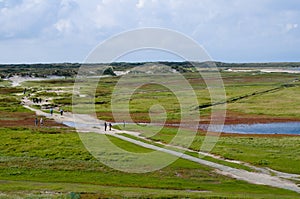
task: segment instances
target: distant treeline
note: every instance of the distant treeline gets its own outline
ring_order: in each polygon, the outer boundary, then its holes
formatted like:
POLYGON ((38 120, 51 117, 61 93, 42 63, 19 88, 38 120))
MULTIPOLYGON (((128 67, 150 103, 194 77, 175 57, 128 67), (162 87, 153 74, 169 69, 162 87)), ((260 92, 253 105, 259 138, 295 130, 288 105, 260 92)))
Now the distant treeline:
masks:
MULTIPOLYGON (((204 68, 210 68, 215 66, 221 69, 232 68, 287 68, 300 67, 300 62, 264 63, 234 63, 212 62, 170 62, 162 61, 160 62, 141 62, 135 63, 121 62, 117 62, 109 64, 100 63, 98 64, 83 64, 89 66, 92 68, 103 67, 107 68, 104 70, 96 70, 97 72, 95 75, 103 74, 108 75, 115 75, 113 71, 125 71, 135 67, 152 64, 166 65, 177 71, 182 73, 187 72, 191 72, 195 71, 195 67, 204 68)), ((15 75, 24 76, 44 77, 53 75, 58 76, 72 77, 76 76, 78 69, 83 65, 79 63, 54 63, 52 64, 0 64, 0 74, 1 78, 5 78, 10 77, 15 75)))
POLYGON ((215 62, 216 66, 220 68, 233 68, 237 67, 248 68, 291 68, 300 67, 300 62, 279 62, 261 63, 231 63, 215 62))
POLYGON ((44 77, 53 75, 58 76, 75 76, 77 73, 77 71, 80 66, 80 64, 76 63, 65 63, 59 64, 53 63, 55 64, 1 64, 0 66, 0 70, 1 78, 7 78, 15 75, 24 76, 44 77))

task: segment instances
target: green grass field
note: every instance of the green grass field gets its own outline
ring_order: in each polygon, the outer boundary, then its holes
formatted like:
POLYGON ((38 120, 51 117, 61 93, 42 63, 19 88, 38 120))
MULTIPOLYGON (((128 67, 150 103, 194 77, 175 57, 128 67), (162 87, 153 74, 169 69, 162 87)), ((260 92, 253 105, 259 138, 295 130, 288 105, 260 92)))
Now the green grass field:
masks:
MULTIPOLYGON (((40 190, 68 193, 68 192, 87 193, 98 195, 104 197, 132 196, 139 197, 181 197, 185 196, 192 197, 219 197, 260 198, 271 198, 275 196, 279 196, 283 198, 292 198, 298 195, 292 192, 265 186, 253 185, 216 174, 210 169, 192 162, 180 159, 164 169, 154 172, 143 174, 135 174, 125 173, 113 170, 105 166, 95 159, 87 152, 76 133, 70 129, 50 129, 0 128, 1 141, 0 168, 0 180, 1 182, 0 191, 6 194, 14 193, 23 195, 36 193, 40 190)), ((150 152, 148 150, 114 138, 111 138, 115 144, 120 145, 129 151, 150 152)))
MULTIPOLYGON (((300 82, 293 81, 299 78, 299 74, 275 73, 239 73, 221 72, 225 88, 226 98, 228 100, 227 111, 231 111, 235 113, 265 115, 271 117, 300 118, 300 111, 294 107, 299 107, 299 100, 295 100, 300 97, 300 82), (294 87, 286 87, 276 91, 239 100, 231 103, 230 100, 238 97, 279 87, 286 84, 292 85, 294 87)), ((178 100, 174 94, 170 90, 163 86, 155 84, 147 84, 135 90, 131 97, 130 104, 130 109, 131 117, 136 121, 150 121, 148 113, 152 105, 159 103, 166 109, 168 122, 179 122, 180 118, 180 109, 178 100)), ((37 92, 37 97, 50 96, 54 98, 54 103, 64 106, 65 110, 72 111, 72 98, 73 84, 74 80, 70 79, 64 80, 52 80, 37 82, 26 82, 21 85, 25 87, 30 87, 37 92), (65 93, 56 94, 48 90, 65 90, 65 93)), ((118 77, 100 78, 100 80, 95 95, 95 107, 99 119, 109 120, 113 120, 111 112, 111 98, 116 84, 120 78, 118 77)), ((199 74, 185 74, 185 76, 194 90, 198 100, 199 105, 210 103, 210 97, 204 81, 199 76, 199 74)), ((201 116, 208 116, 211 109, 200 109, 201 116)), ((146 79, 142 76, 132 80, 134 82, 142 82, 146 79)), ((119 112, 121 116, 125 110, 120 109, 119 112)), ((184 93, 184 95, 189 95, 189 93, 184 93)))
MULTIPOLYGON (((11 88, 7 81, 0 81, 0 174, 0 198, 127 198, 275 198, 298 198, 299 194, 291 191, 259 185, 255 185, 220 175, 209 168, 186 160, 180 159, 167 167, 151 173, 139 174, 126 173, 114 170, 106 166, 93 157, 84 146, 75 130, 71 128, 54 126, 50 127, 34 128, 32 121, 34 114, 26 109, 20 104, 23 88, 27 88, 29 93, 34 93, 36 97, 47 98, 52 98, 51 103, 62 107, 68 111, 72 111, 72 103, 73 79, 24 82, 21 87, 11 88)), ((222 72, 229 112, 237 115, 262 116, 269 118, 277 118, 300 119, 300 111, 294 107, 299 107, 300 91, 298 82, 294 80, 300 77, 296 74, 274 73, 236 73, 222 72), (280 87, 278 90, 248 97, 231 102, 231 100, 243 96, 280 87), (281 86, 288 84, 292 86, 281 86)), ((279 171, 300 174, 300 137, 285 137, 229 136, 220 138, 212 153, 231 160, 240 160, 261 167, 268 167, 279 171)), ((137 89, 133 94, 129 104, 132 118, 136 121, 150 121, 149 110, 152 106, 158 103, 164 107, 167 113, 167 121, 171 123, 178 123, 180 119, 180 110, 178 99, 165 87, 155 84, 148 84, 137 89)), ((95 103, 98 118, 112 121, 111 106, 111 96, 119 77, 101 78, 97 89, 95 103)), ((138 125, 126 125, 126 129, 141 132, 143 136, 156 141, 178 145, 182 143, 172 141, 176 133, 176 128, 166 128, 138 125)), ((210 103, 210 99, 203 80, 193 73, 184 75, 193 87, 200 105, 210 103)), ((111 142, 128 151, 142 153, 147 153, 152 151, 115 138, 110 136, 111 142)), ((190 147, 194 150, 199 150, 204 138, 202 132, 197 134, 190 147)), ((205 159, 238 168, 251 169, 246 167, 232 163, 207 158, 205 159)), ((211 109, 199 109, 201 116, 208 117, 211 109)), ((188 131, 183 134, 182 138, 189 135, 188 131)), ((133 79, 138 82, 144 79, 133 79)), ((164 117, 161 113, 157 118, 164 117)), ((102 135, 96 135, 100 140, 102 135)))
MULTIPOLYGON (((261 167, 268 167, 280 171, 290 173, 300 174, 300 137, 260 137, 248 135, 250 136, 237 137, 239 136, 231 137, 220 137, 213 150, 212 153, 231 160, 238 160, 250 163, 253 165, 261 167)), ((126 130, 141 132, 143 137, 149 138, 154 141, 159 141, 165 143, 169 143, 173 145, 182 146, 182 140, 175 142, 172 139, 177 135, 177 129, 165 127, 161 129, 161 127, 149 126, 126 125, 125 131, 126 130), (153 132, 157 132, 154 136, 153 132)), ((189 148, 196 151, 199 151, 205 136, 202 134, 198 134, 194 139, 191 145, 189 148)), ((188 130, 183 138, 189 135, 188 130)))
MULTIPOLYGON (((227 111, 232 111, 238 113, 265 115, 271 117, 277 117, 300 118, 300 114, 299 110, 295 110, 295 107, 299 107, 299 102, 300 92, 299 82, 294 82, 295 79, 299 78, 299 75, 295 74, 283 74, 239 73, 232 73, 224 72, 221 73, 225 88, 226 98, 229 102, 227 111), (288 84, 294 87, 285 87, 276 91, 239 100, 231 103, 230 100, 245 95, 265 91, 285 85, 288 84)), ((178 100, 174 94, 163 86, 152 84, 148 84, 137 89, 133 94, 130 101, 130 111, 132 118, 136 121, 150 121, 148 113, 151 105, 158 103, 165 107, 168 116, 167 121, 172 122, 178 122, 180 119, 180 109, 178 100)), ((101 78, 97 90, 95 102, 101 102, 96 104, 96 110, 100 119, 112 120, 110 99, 115 85, 119 79, 117 76, 108 80, 101 78)), ((186 77, 194 90, 197 97, 199 105, 210 103, 210 97, 204 81, 195 74, 188 74, 186 77)), ((209 109, 202 109, 200 112, 202 116, 209 115, 209 109)), ((144 82, 143 77, 135 79, 136 82, 144 82)), ((119 111, 121 115, 124 110, 121 109, 119 111)), ((190 94, 184 93, 188 96, 190 94)))

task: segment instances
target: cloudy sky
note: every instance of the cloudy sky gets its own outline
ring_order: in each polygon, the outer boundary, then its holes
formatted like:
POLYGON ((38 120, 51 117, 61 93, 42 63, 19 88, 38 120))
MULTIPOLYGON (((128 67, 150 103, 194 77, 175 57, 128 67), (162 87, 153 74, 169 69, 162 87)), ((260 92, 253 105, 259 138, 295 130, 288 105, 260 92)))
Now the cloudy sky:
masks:
POLYGON ((294 0, 0 0, 0 63, 25 63, 48 62, 83 62, 85 58, 96 45, 112 36, 121 32, 137 28, 150 27, 156 27, 172 29, 187 35, 203 46, 214 60, 229 62, 263 62, 286 61, 300 61, 300 0, 294 0))

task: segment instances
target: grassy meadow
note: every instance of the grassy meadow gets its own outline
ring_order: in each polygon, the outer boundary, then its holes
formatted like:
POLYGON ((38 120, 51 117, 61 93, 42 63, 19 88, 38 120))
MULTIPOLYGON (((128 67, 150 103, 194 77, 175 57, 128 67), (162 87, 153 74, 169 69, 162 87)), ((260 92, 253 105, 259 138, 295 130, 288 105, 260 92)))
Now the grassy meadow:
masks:
MULTIPOLYGON (((300 103, 298 99, 300 96, 300 81, 297 81, 300 75, 296 74, 280 73, 243 72, 239 73, 233 72, 221 72, 225 90, 227 105, 227 112, 230 113, 260 115, 277 118, 279 117, 300 119, 300 111, 294 107, 299 107, 300 103), (241 99, 238 98, 247 95, 251 96, 241 99), (267 92, 277 87, 278 90, 267 92), (261 95, 256 93, 267 91, 261 95)), ((129 105, 131 118, 137 122, 149 122, 149 108, 155 104, 160 104, 166 110, 168 123, 176 123, 180 121, 180 110, 179 101, 171 90, 163 86, 156 84, 146 84, 135 90, 131 96, 129 105)), ((70 78, 63 80, 51 80, 35 82, 26 82, 21 85, 24 87, 31 87, 36 93, 38 97, 52 97, 55 104, 64 106, 65 110, 72 111, 72 96, 74 80, 70 78)), ((121 77, 106 77, 99 80, 95 95, 95 108, 99 119, 108 120, 113 121, 111 110, 111 98, 116 85, 121 77)), ((211 99, 204 80, 197 74, 189 73, 184 75, 193 88, 199 104, 199 106, 209 104, 211 99)), ((210 115, 210 108, 200 108, 199 111, 202 117, 210 115)), ((144 78, 142 76, 130 81, 139 82, 143 82, 144 78)), ((120 114, 126 110, 119 110, 120 114)), ((176 84, 176 78, 174 78, 174 84, 176 84)), ((189 95, 188 92, 183 94, 189 95)))
MULTIPOLYGON (((25 82, 19 87, 10 87, 9 81, 1 80, 0 87, 0 198, 271 198, 296 198, 300 195, 294 192, 267 186, 251 184, 218 174, 212 169, 186 160, 180 159, 163 169, 151 173, 139 174, 126 173, 114 170, 106 166, 93 157, 83 145, 75 129, 56 124, 52 120, 47 120, 48 125, 41 128, 34 127, 33 121, 35 114, 26 109, 20 104, 23 89, 27 88, 29 93, 35 93, 28 98, 38 97, 49 99, 49 103, 62 107, 67 111, 72 111, 72 97, 74 78, 67 79, 25 82)), ((297 74, 248 72, 243 73, 221 72, 225 88, 228 113, 238 117, 254 118, 258 117, 291 119, 296 120, 300 118, 300 111, 294 107, 299 107, 300 91, 297 74), (268 92, 275 88, 279 89, 268 92), (267 91, 261 94, 256 93, 267 91)), ((267 167, 280 171, 291 173, 300 174, 300 137, 282 136, 277 137, 263 136, 229 136, 221 136, 212 153, 228 159, 243 161, 259 167, 267 167)), ((179 102, 175 95, 166 87, 156 84, 147 84, 135 90, 129 104, 131 117, 137 122, 150 122, 149 109, 158 102, 166 110, 168 123, 177 123, 181 120, 179 102)), ((99 119, 113 121, 111 110, 111 98, 114 88, 120 77, 106 77, 100 79, 95 96, 95 107, 99 119)), ((176 128, 160 127, 128 124, 124 129, 141 132, 144 137, 148 138, 150 143, 158 141, 175 145, 181 144, 172 141, 176 133, 176 128)), ((209 104, 210 100, 208 91, 203 80, 196 74, 189 73, 184 74, 194 90, 200 105, 209 104)), ((113 143, 128 151, 143 153, 151 152, 151 150, 111 137, 113 143)), ((204 138, 204 132, 199 132, 189 148, 198 151, 204 138)), ((201 117, 208 118, 210 113, 210 108, 199 109, 201 117)), ((228 166, 246 169, 250 169, 233 163, 228 166)), ((212 161, 227 165, 228 163, 207 158, 212 161)), ((122 124, 118 127, 123 129, 122 124)), ((100 137, 106 135, 96 135, 100 137)))
MULTIPOLYGON (((227 103, 227 112, 232 112, 241 114, 264 115, 270 117, 300 118, 300 111, 294 108, 300 106, 299 102, 300 92, 300 82, 294 81, 300 77, 296 74, 286 74, 270 73, 266 74, 256 73, 235 73, 223 72, 221 74, 223 79, 227 103), (232 100, 246 95, 252 96, 236 101, 232 100), (253 94, 265 91, 267 93, 255 95, 253 94), (278 88, 278 90, 269 92, 266 91, 278 88)), ((141 122, 149 122, 149 109, 153 104, 158 103, 164 107, 167 113, 167 122, 175 123, 180 121, 180 109, 178 100, 171 91, 160 85, 152 84, 148 84, 137 89, 131 97, 130 104, 130 114, 134 121, 141 122)), ((119 79, 118 77, 108 79, 100 79, 99 85, 97 89, 96 98, 96 109, 99 119, 112 120, 110 101, 115 85, 119 79)), ((193 88, 200 106, 210 103, 210 97, 209 92, 206 88, 205 81, 196 74, 187 74, 186 77, 193 88)), ((210 115, 210 108, 199 109, 200 115, 204 117, 210 115)), ((143 78, 139 81, 143 82, 143 78)), ((119 113, 122 114, 122 109, 119 113)))
MULTIPOLYGON (((83 199, 86 194, 97 197, 189 197, 194 198, 204 197, 208 198, 219 197, 248 198, 272 198, 275 194, 284 198, 292 198, 297 196, 297 194, 289 191, 257 185, 253 185, 216 174, 210 169, 195 163, 180 159, 164 169, 155 172, 143 174, 135 174, 125 173, 113 170, 102 164, 91 156, 84 147, 77 133, 70 129, 59 129, 1 128, 0 131, 1 136, 0 177, 1 184, 0 191, 5 194, 10 195, 12 198, 17 195, 25 196, 29 193, 34 195, 40 193, 41 190, 51 192, 60 193, 67 196, 69 192, 77 192, 83 199)), ((149 152, 149 149, 145 149, 115 138, 111 138, 115 144, 120 145, 125 149, 129 151, 137 151, 145 153, 149 152)))
MULTIPOLYGON (((211 153, 215 154, 230 160, 238 160, 250 163, 253 165, 260 167, 268 167, 275 170, 290 173, 300 174, 300 136, 282 136, 278 137, 264 136, 242 135, 244 136, 221 136, 215 146, 211 153)), ((163 127, 132 125, 128 125, 124 128, 120 125, 122 129, 140 132, 143 134, 140 135, 151 140, 166 143, 177 146, 182 146, 182 141, 178 142, 173 140, 177 133, 177 128, 163 127), (158 133, 153 135, 153 131, 158 133)), ((189 148, 196 151, 199 151, 205 137, 204 133, 198 133, 189 148)), ((184 134, 183 137, 189 136, 191 134, 187 131, 180 131, 184 134)))

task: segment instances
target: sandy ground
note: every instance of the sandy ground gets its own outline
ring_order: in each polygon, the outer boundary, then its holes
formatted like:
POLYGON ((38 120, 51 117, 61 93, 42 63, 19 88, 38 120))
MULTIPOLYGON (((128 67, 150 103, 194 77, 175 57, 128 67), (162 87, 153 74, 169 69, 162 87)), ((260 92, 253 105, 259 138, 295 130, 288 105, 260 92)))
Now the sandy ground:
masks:
POLYGON ((227 69, 228 72, 254 72, 258 71, 266 73, 291 73, 296 74, 300 73, 300 70, 285 69, 271 68, 254 69, 253 68, 245 69, 238 69, 230 68, 232 69, 227 69))
POLYGON ((300 73, 300 70, 296 70, 282 69, 262 69, 259 71, 269 73, 277 73, 275 72, 280 73, 292 73, 296 74, 300 73))
POLYGON ((53 76, 46 78, 41 78, 25 77, 18 76, 14 76, 7 79, 10 80, 12 82, 12 86, 14 87, 22 85, 20 84, 26 81, 40 81, 52 79, 61 79, 65 77, 53 76))
POLYGON ((8 80, 12 81, 12 85, 13 87, 20 86, 22 82, 29 81, 39 81, 46 80, 46 78, 35 78, 27 77, 13 76, 14 77, 10 77, 8 80))

